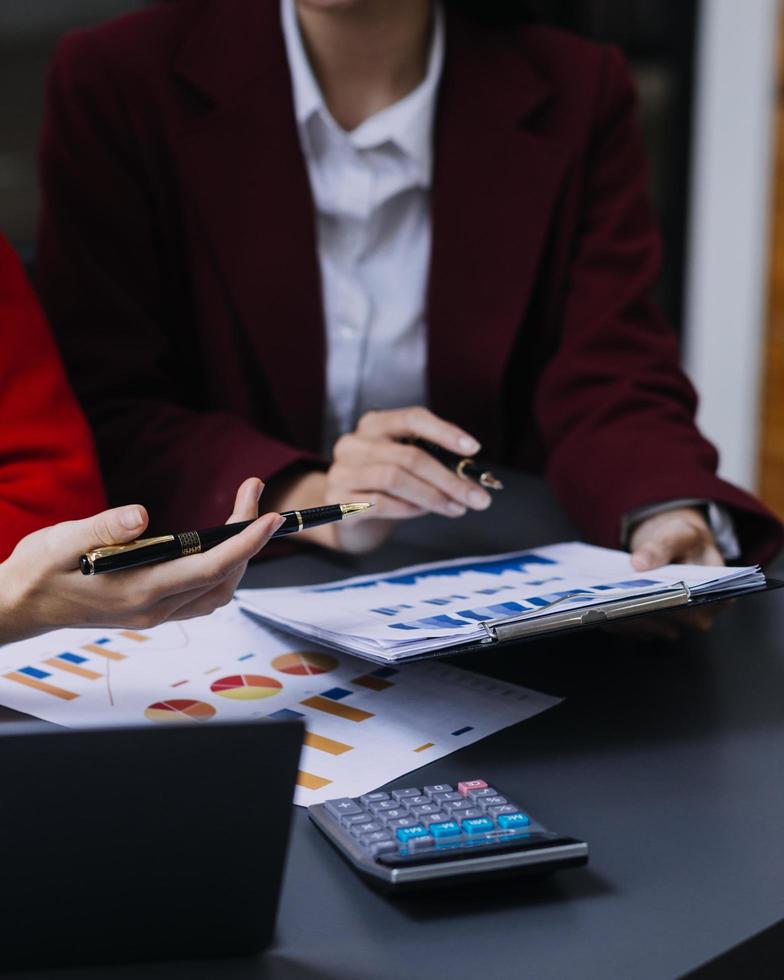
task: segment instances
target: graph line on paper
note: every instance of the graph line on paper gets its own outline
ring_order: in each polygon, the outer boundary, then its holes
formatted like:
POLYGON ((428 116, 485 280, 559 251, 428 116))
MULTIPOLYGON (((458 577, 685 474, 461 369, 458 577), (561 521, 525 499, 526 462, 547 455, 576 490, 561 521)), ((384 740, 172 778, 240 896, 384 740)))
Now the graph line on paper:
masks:
POLYGON ((466 573, 473 572, 500 576, 512 572, 525 572, 529 566, 552 566, 557 564, 554 560, 535 554, 526 554, 514 557, 501 559, 475 560, 400 574, 391 575, 334 585, 315 586, 302 591, 318 593, 337 592, 367 588, 380 585, 393 585, 412 586, 428 579, 439 578, 457 578, 466 573))

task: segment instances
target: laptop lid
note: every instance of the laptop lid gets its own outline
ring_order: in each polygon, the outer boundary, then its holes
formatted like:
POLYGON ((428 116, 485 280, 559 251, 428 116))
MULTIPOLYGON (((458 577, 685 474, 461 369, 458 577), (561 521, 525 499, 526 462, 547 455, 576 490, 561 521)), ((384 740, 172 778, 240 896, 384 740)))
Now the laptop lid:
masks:
POLYGON ((0 861, 4 886, 0 891, 0 943, 2 967, 256 953, 271 942, 288 838, 293 793, 303 732, 300 722, 289 721, 77 730, 56 729, 41 725, 0 725, 0 861))

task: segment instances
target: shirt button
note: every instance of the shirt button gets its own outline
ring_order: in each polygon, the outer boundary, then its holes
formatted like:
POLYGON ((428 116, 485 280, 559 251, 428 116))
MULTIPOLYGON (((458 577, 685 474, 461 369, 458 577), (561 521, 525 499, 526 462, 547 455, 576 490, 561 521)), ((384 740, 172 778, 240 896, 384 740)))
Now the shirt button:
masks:
POLYGON ((338 325, 338 333, 341 339, 351 340, 357 336, 358 331, 356 326, 346 321, 341 321, 338 325))

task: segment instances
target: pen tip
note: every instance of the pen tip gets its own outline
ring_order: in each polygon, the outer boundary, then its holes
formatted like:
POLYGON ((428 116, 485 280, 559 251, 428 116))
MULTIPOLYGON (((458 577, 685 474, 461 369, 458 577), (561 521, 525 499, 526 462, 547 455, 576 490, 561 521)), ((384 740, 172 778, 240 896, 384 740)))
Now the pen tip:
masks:
POLYGON ((483 472, 479 481, 482 486, 495 490, 503 490, 503 483, 490 472, 483 472))
POLYGON ((344 517, 354 514, 362 512, 374 506, 374 504, 370 502, 352 502, 354 503, 341 504, 340 507, 344 517))

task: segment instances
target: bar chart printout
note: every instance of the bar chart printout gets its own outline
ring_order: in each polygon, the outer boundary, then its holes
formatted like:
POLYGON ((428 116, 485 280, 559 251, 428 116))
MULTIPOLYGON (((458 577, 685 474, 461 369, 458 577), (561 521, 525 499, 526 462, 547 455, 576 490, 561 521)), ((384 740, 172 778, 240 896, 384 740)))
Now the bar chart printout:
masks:
MULTIPOLYGON (((267 624, 377 662, 400 663, 457 646, 477 644, 488 640, 485 624, 509 619, 540 622, 547 616, 610 602, 622 603, 627 610, 655 596, 667 597, 697 595, 762 588, 766 581, 758 566, 741 568, 669 565, 642 574, 632 569, 629 553, 573 542, 517 552, 430 563, 381 574, 361 576, 330 583, 293 587, 241 590, 236 594, 241 606, 267 624)), ((379 683, 372 676, 364 681, 366 686, 379 683)))
POLYGON ((435 661, 401 667, 375 667, 350 655, 328 651, 260 625, 233 603, 204 618, 184 623, 167 623, 143 633, 123 631, 62 630, 0 648, 0 704, 67 727, 122 725, 209 725, 222 721, 264 719, 301 721, 306 729, 294 802, 307 806, 331 797, 359 795, 509 725, 519 722, 557 703, 554 698, 435 661))

